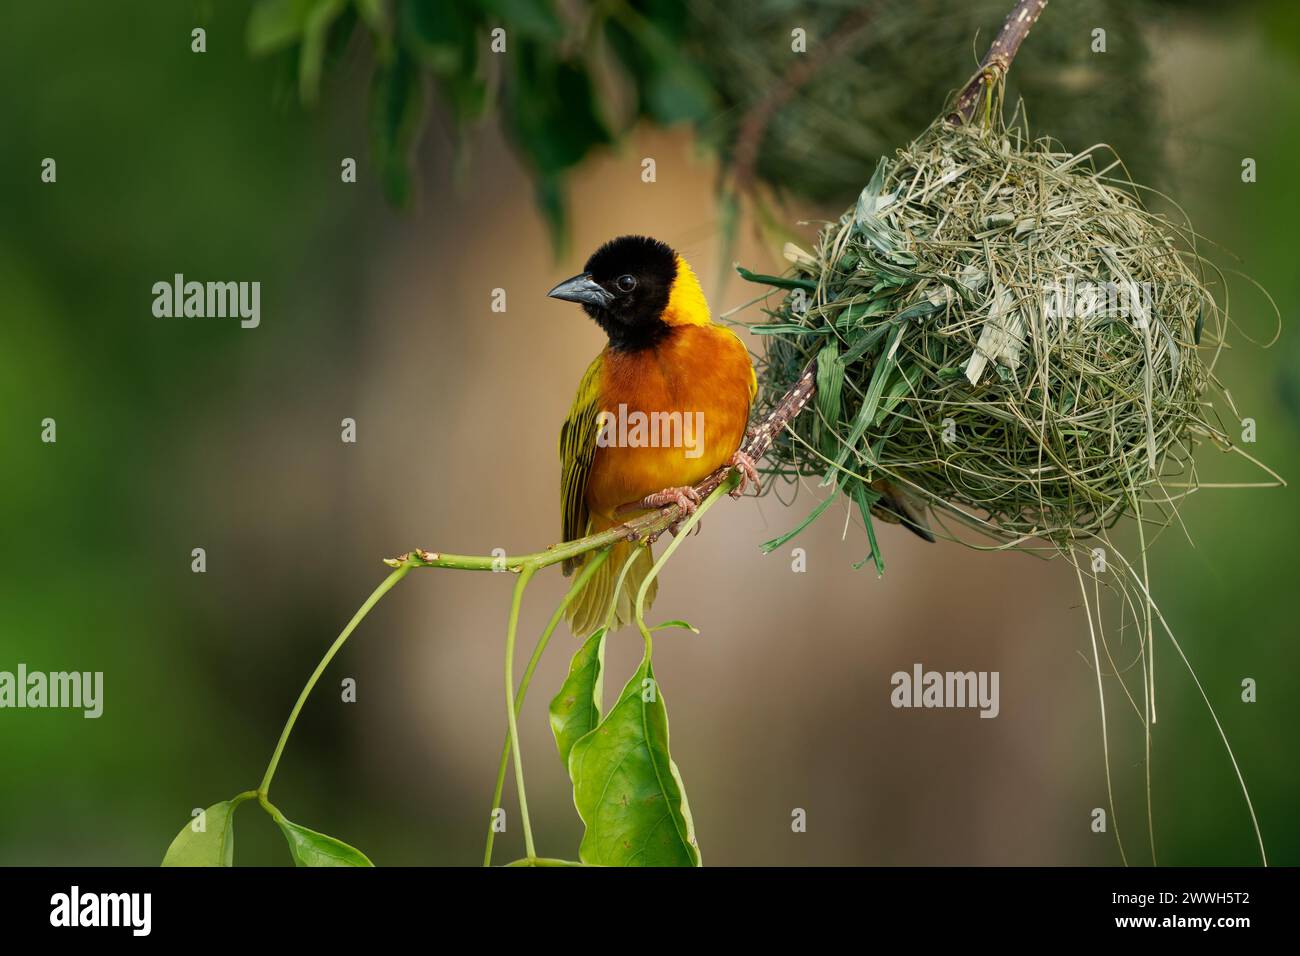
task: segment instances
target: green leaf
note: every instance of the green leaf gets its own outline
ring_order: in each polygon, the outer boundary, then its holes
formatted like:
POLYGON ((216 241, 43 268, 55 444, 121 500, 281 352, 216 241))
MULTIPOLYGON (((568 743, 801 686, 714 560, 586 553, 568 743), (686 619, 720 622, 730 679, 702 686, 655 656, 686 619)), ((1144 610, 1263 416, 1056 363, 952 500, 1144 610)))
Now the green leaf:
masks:
POLYGON ((210 807, 184 827, 171 843, 162 862, 163 867, 233 867, 233 812, 246 797, 238 797, 233 800, 221 802, 210 807), (194 828, 202 820, 202 832, 196 832, 194 828))
POLYGON ((547 226, 551 239, 553 252, 558 259, 567 246, 568 238, 568 225, 566 205, 566 193, 562 176, 555 174, 538 172, 534 186, 535 202, 547 226))
POLYGON ((285 836, 296 866, 301 867, 373 867, 373 863, 359 850, 334 838, 294 823, 276 811, 272 816, 285 836))
POLYGON ((579 850, 580 859, 587 864, 619 866, 699 866, 701 861, 687 799, 678 769, 669 754, 669 732, 665 707, 647 655, 623 690, 617 702, 596 728, 574 744, 569 757, 569 771, 574 787, 574 802, 586 828, 579 850))
POLYGON ((918 365, 910 364, 906 367, 899 369, 898 374, 885 391, 875 413, 872 423, 873 427, 879 426, 901 401, 905 395, 911 394, 916 383, 920 378, 918 365))
POLYGON ((689 54, 689 36, 694 18, 688 4, 682 0, 638 0, 637 4, 614 8, 606 21, 608 42, 637 86, 640 111, 664 126, 685 121, 702 122, 716 117, 718 94, 706 71, 689 54))
POLYGON ((314 103, 318 96, 323 62, 330 28, 344 9, 344 0, 316 0, 304 24, 302 47, 299 56, 299 96, 305 103, 314 103))
MULTIPOLYGON (((482 117, 486 112, 489 102, 487 83, 476 74, 467 73, 441 79, 438 88, 440 97, 448 104, 458 122, 464 127, 474 120, 482 117)), ((456 144, 458 148, 463 146, 463 139, 456 144)))
POLYGON ((848 437, 844 442, 835 462, 836 466, 843 466, 862 436, 875 420, 875 414, 887 380, 897 363, 895 352, 904 330, 905 326, 900 324, 895 326, 888 343, 877 360, 868 389, 848 437))
POLYGON ((744 267, 736 266, 736 271, 744 280, 755 283, 764 284, 779 288, 792 289, 802 288, 808 291, 815 291, 817 287, 817 281, 810 279, 791 277, 782 277, 755 273, 744 267))
POLYGON ((612 142, 597 102, 597 90, 582 59, 563 59, 567 52, 557 45, 522 39, 514 44, 503 86, 503 127, 514 147, 526 158, 534 176, 537 203, 548 226, 557 251, 566 241, 564 173, 583 160, 594 147, 612 142))
POLYGON ((512 34, 553 42, 563 40, 565 33, 564 26, 547 0, 478 0, 481 6, 504 21, 512 34))
POLYGON ((401 46, 422 65, 444 79, 473 75, 477 60, 475 12, 472 5, 456 3, 436 3, 431 0, 408 0, 397 7, 397 30, 401 46))
POLYGON ((671 125, 678 122, 703 120, 715 111, 715 96, 713 88, 706 76, 693 64, 674 51, 673 56, 659 60, 646 88, 646 107, 652 118, 662 125, 671 125))
POLYGON ((835 444, 834 427, 840 421, 842 389, 845 377, 845 365, 838 362, 838 342, 832 341, 821 349, 817 356, 816 387, 816 397, 820 419, 816 424, 819 443, 823 454, 829 455, 835 444))
POLYGON ((780 324, 773 323, 769 324, 752 325, 747 329, 751 334, 770 335, 826 335, 831 333, 830 328, 825 326, 812 327, 789 323, 780 324))
POLYGON ((675 628, 686 629, 698 635, 700 633, 699 629, 685 621, 674 619, 675 620, 665 621, 649 629, 653 632, 666 629, 675 628))
POLYGON ((562 760, 567 767, 572 746, 597 725, 601 717, 605 636, 605 629, 601 628, 592 634, 577 651, 572 659, 567 677, 549 706, 550 724, 562 760))
POLYGON ((941 309, 940 305, 925 299, 900 310, 894 317, 894 321, 898 322, 909 321, 928 316, 933 314, 941 309))
POLYGON ((260 56, 294 44, 302 35, 317 0, 261 0, 253 8, 249 17, 246 33, 246 42, 251 55, 260 56))
POLYGON ((860 359, 876 346, 887 332, 896 326, 889 322, 881 322, 867 327, 863 327, 857 332, 857 336, 848 350, 838 358, 839 363, 847 367, 860 359))
POLYGON ((833 493, 817 505, 811 513, 792 530, 776 538, 770 540, 760 545, 760 549, 763 554, 768 554, 780 547, 798 534, 821 515, 837 497, 833 493))
POLYGON ((534 167, 542 174, 558 174, 578 164, 593 147, 612 142, 597 103, 597 91, 584 63, 577 60, 558 59, 556 49, 531 42, 521 42, 513 61, 514 71, 506 83, 506 117, 514 144, 527 154, 534 167))
POLYGON ((853 479, 851 490, 851 496, 858 506, 864 521, 871 549, 870 554, 860 562, 853 564, 855 569, 861 568, 868 560, 872 560, 876 567, 878 574, 882 576, 885 570, 884 563, 875 534, 874 525, 870 509, 871 505, 880 499, 882 495, 859 480, 853 479))
POLYGON ((388 15, 385 6, 385 0, 354 0, 354 5, 362 19, 374 34, 386 34, 389 28, 388 15))
POLYGON ((892 299, 888 297, 878 297, 865 301, 853 302, 848 305, 835 321, 836 328, 843 330, 861 322, 865 319, 874 317, 888 311, 892 303, 892 299))
POLYGON ((411 156, 423 125, 425 110, 425 82, 418 69, 409 56, 399 52, 390 64, 377 70, 372 87, 371 120, 372 148, 385 193, 391 203, 400 207, 408 204, 412 196, 411 175, 411 156))

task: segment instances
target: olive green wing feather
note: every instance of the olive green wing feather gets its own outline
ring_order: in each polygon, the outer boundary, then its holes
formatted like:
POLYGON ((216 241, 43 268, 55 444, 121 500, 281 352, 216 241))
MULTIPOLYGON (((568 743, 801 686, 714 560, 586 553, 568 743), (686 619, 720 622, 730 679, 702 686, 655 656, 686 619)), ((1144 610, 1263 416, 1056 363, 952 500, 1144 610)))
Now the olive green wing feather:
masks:
MULTIPOLYGON (((562 470, 561 480, 562 536, 564 541, 575 540, 586 533, 589 517, 586 501, 586 488, 599 432, 598 417, 601 391, 602 355, 592 362, 582 379, 569 414, 560 431, 559 448, 562 470)), ((582 561, 565 560, 564 573, 569 575, 582 561)))
POLYGON ((935 538, 924 516, 925 510, 924 505, 902 487, 884 479, 879 479, 870 486, 882 497, 871 506, 872 514, 888 522, 901 524, 926 541, 934 544, 935 538))

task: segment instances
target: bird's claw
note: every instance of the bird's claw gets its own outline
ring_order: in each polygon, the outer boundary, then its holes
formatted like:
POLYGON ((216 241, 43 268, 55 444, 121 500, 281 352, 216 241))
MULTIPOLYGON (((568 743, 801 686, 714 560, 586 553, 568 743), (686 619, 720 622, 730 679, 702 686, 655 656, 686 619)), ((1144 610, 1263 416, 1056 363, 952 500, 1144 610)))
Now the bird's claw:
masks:
MULTIPOLYGON (((645 509, 658 509, 676 505, 682 514, 666 528, 676 537, 682 523, 696 511, 701 501, 699 493, 692 486, 681 486, 666 489, 647 496, 637 503, 637 507, 645 509)), ((652 545, 664 531, 660 530, 649 536, 648 540, 652 545)))
MULTIPOLYGON (((667 529, 674 537, 678 537, 683 523, 687 519, 684 515, 676 521, 669 525, 667 529)), ((691 533, 696 534, 700 533, 702 526, 702 521, 697 521, 691 533)))
POLYGON ((683 517, 688 517, 695 512, 701 500, 699 493, 692 486, 681 486, 667 489, 647 496, 641 500, 640 506, 647 509, 656 509, 676 505, 681 509, 683 517))
POLYGON ((740 480, 736 487, 729 493, 732 498, 740 498, 746 487, 747 481, 752 481, 756 487, 760 484, 759 475, 754 461, 746 452, 738 450, 727 463, 739 472, 740 480))

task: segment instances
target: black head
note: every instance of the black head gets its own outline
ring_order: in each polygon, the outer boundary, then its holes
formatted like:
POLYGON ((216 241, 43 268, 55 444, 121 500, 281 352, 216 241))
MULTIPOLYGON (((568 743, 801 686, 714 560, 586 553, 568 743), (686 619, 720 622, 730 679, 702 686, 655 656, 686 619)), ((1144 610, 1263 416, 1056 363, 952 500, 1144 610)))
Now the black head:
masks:
POLYGON ((664 243, 644 236, 622 236, 604 244, 587 261, 583 273, 559 284, 547 294, 552 297, 581 303, 586 313, 599 324, 608 336, 611 347, 618 349, 633 349, 647 347, 661 340, 670 330, 664 316, 678 271, 676 253, 664 243))

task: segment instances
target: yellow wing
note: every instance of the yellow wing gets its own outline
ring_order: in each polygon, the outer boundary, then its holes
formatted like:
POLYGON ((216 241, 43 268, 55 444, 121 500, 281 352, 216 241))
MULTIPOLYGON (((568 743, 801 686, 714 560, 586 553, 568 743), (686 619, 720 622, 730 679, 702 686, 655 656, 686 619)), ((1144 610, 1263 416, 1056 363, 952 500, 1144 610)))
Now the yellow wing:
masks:
MULTIPOLYGON (((562 534, 564 542, 575 539, 586 533, 589 518, 585 495, 599 430, 597 422, 601 389, 600 383, 603 360, 603 354, 593 361, 582 378, 573 404, 560 432, 559 448, 562 470, 561 482, 562 534)), ((564 574, 570 574, 581 561, 565 561, 564 574)))

